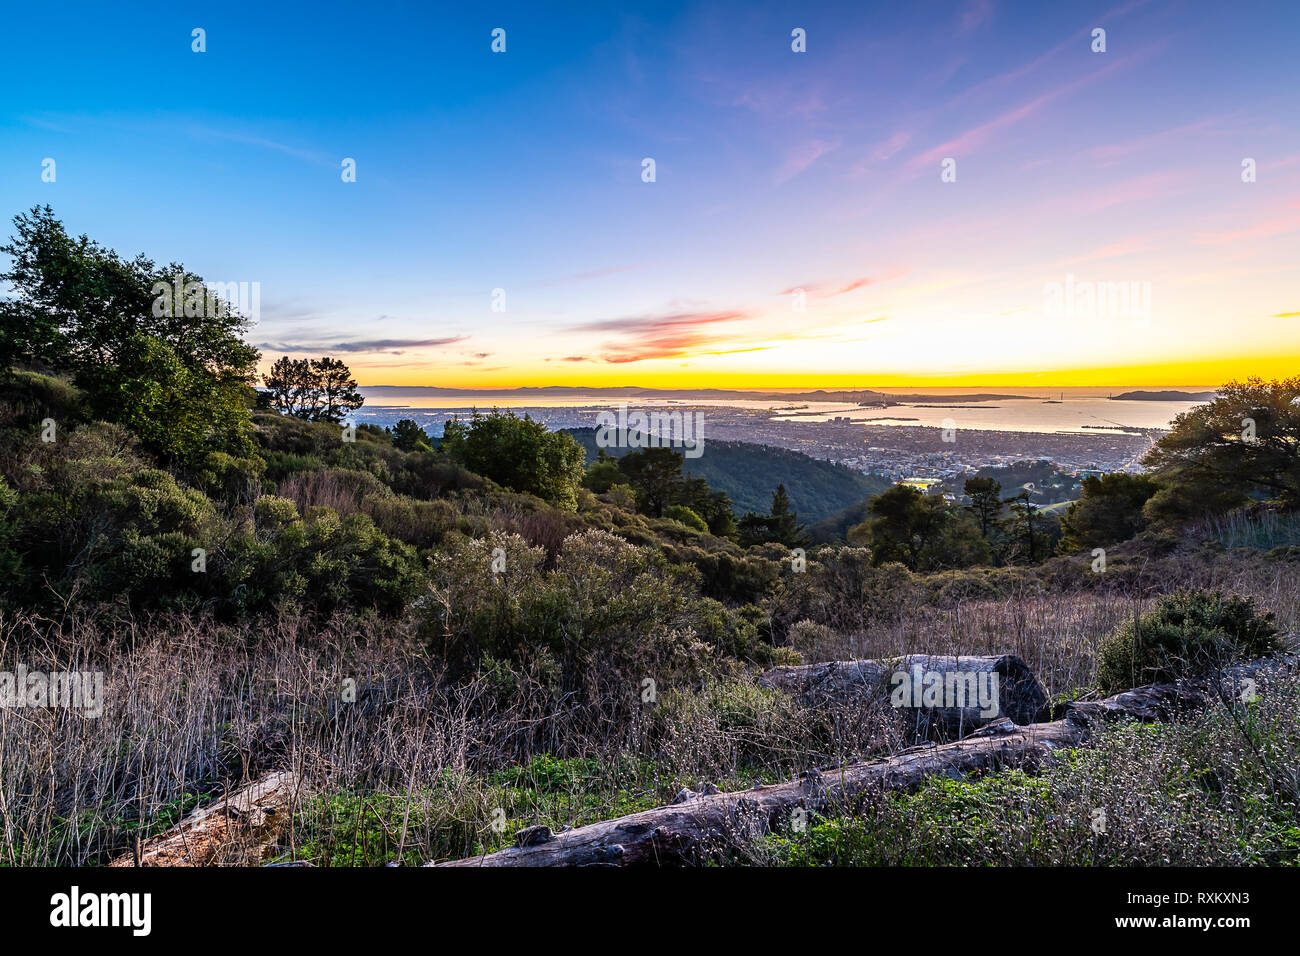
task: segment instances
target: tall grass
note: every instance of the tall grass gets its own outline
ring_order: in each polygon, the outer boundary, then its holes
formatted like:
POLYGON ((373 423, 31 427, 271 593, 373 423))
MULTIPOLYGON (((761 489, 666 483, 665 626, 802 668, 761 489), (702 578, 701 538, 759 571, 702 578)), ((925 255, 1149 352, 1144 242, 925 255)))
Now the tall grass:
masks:
POLYGON ((1300 547, 1300 513, 1283 514, 1273 511, 1254 513, 1237 511, 1225 517, 1208 519, 1202 530, 1203 535, 1218 541, 1225 548, 1248 548, 1269 549, 1283 547, 1300 547))

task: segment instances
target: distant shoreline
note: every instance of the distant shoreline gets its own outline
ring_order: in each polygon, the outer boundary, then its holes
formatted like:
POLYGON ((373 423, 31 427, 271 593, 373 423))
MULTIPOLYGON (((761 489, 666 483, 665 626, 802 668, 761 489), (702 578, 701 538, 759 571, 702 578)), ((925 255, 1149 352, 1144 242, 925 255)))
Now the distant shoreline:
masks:
POLYGON ((872 389, 854 389, 791 391, 738 390, 711 388, 687 389, 644 388, 632 386, 587 387, 575 386, 531 386, 497 389, 414 386, 370 385, 359 387, 364 391, 375 393, 416 393, 444 397, 557 397, 644 398, 685 400, 770 401, 776 402, 809 401, 884 405, 924 402, 983 402, 997 400, 1029 400, 1037 396, 988 392, 961 392, 928 394, 884 392, 872 389))
POLYGON ((1213 391, 1195 392, 1190 392, 1174 390, 1152 391, 1137 390, 1122 393, 1118 395, 1109 396, 1109 400, 1116 401, 1169 401, 1192 402, 1212 402, 1218 393, 1213 391))

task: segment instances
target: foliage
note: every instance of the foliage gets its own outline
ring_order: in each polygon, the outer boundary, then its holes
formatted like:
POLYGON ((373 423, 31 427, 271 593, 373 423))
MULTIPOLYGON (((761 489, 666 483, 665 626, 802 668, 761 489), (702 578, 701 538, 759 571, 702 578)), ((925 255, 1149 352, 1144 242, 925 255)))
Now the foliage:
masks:
POLYGON ((915 571, 933 571, 988 562, 990 554, 989 548, 973 518, 939 496, 929 496, 907 485, 897 485, 873 499, 869 506, 870 519, 849 531, 849 542, 867 544, 871 549, 873 562, 878 565, 888 562, 898 562, 915 571))
POLYGON ((1070 506, 1062 520, 1062 538, 1058 545, 1060 553, 1070 553, 1102 547, 1109 548, 1134 536, 1144 529, 1146 522, 1141 509, 1160 487, 1150 476, 1111 473, 1101 476, 1087 476, 1083 479, 1081 498, 1070 506))
MULTIPOLYGON (((52 443, 24 440, 15 447, 5 480, 4 513, 0 520, 0 560, 10 569, 5 599, 28 608, 69 601, 124 605, 132 608, 209 606, 227 615, 263 613, 287 603, 298 603, 311 614, 325 614, 341 604, 399 612, 416 592, 418 566, 415 549, 380 532, 367 514, 315 507, 304 521, 293 502, 271 497, 258 498, 254 509, 228 509, 171 473, 151 466, 142 454, 141 442, 120 425, 93 423, 70 429, 52 443)), ((243 471, 247 462, 214 454, 209 475, 216 485, 253 482, 257 476, 243 471)), ((371 496, 392 494, 367 472, 320 472, 327 481, 350 475, 368 483, 371 496)), ((356 511, 367 500, 357 494, 343 510, 356 511)), ((420 520, 402 524, 404 533, 421 527, 420 520)))
POLYGON ((395 423, 393 430, 393 445, 404 452, 422 451, 431 452, 433 449, 424 430, 414 421, 410 419, 401 419, 395 423))
POLYGON ((678 499, 677 490, 682 481, 683 454, 666 447, 648 447, 630 452, 618 459, 619 470, 626 476, 628 484, 637 492, 640 510, 655 517, 662 516, 666 507, 678 499))
POLYGON ((784 485, 779 485, 773 494, 770 512, 766 515, 747 513, 740 521, 738 527, 741 544, 747 546, 769 543, 776 543, 790 548, 807 546, 810 542, 803 525, 799 523, 797 514, 791 510, 791 503, 784 485))
POLYGON ((699 637, 701 611, 690 569, 672 566, 662 556, 601 531, 589 531, 564 540, 551 570, 544 569, 545 551, 528 545, 520 536, 496 533, 485 539, 454 538, 430 558, 429 593, 425 609, 425 634, 440 656, 462 672, 488 658, 513 666, 554 668, 555 680, 566 689, 586 687, 612 674, 620 674, 628 692, 647 673, 663 674, 701 666, 707 652, 699 637))
POLYGON ((568 434, 550 431, 527 415, 521 418, 508 411, 495 410, 487 415, 475 413, 468 423, 455 420, 446 423, 441 447, 447 454, 470 470, 514 490, 535 495, 571 512, 577 508, 577 490, 584 474, 584 451, 568 434))
POLYGON ((357 384, 347 366, 341 361, 330 357, 294 360, 285 355, 274 363, 270 372, 262 377, 268 392, 268 406, 285 414, 316 422, 342 423, 346 416, 364 404, 364 399, 356 389, 357 384))
POLYGON ((1265 656, 1283 649, 1271 612, 1260 615, 1251 599, 1198 590, 1185 590, 1160 598, 1150 610, 1122 624, 1099 645, 1097 657, 1098 679, 1104 691, 1114 692, 1134 686, 1199 675, 1248 659, 1265 656))
POLYGON ((1060 521, 1055 515, 1044 513, 1035 503, 1030 492, 1026 489, 1002 502, 1009 506, 1010 516, 1003 524, 1010 537, 1010 543, 1001 556, 1008 564, 1020 561, 1036 564, 1045 557, 1053 553, 1060 536, 1060 521))
POLYGON ((707 532, 709 528, 708 524, 697 514, 689 508, 683 505, 672 505, 664 510, 664 517, 669 520, 676 521, 700 532, 707 532))
POLYGON ((824 547, 809 554, 807 568, 803 573, 789 573, 780 578, 780 586, 770 602, 773 627, 778 635, 784 634, 798 622, 806 620, 846 633, 862 633, 873 622, 895 620, 903 609, 919 603, 923 593, 912 573, 903 565, 895 562, 878 564, 869 549, 841 545, 824 547))
POLYGON ((1215 400, 1178 415, 1171 431, 1158 441, 1143 461, 1163 488, 1146 505, 1147 516, 1159 522, 1179 522, 1191 517, 1224 513, 1252 498, 1269 498, 1285 509, 1300 507, 1300 377, 1270 382, 1255 378, 1222 386, 1215 400))
POLYGON ((628 483, 628 478, 619 467, 618 461, 606 453, 605 449, 601 448, 598 452, 598 457, 588 468, 583 480, 583 486, 598 494, 603 494, 607 492, 616 484, 624 484, 628 483))
POLYGON ((990 477, 976 477, 964 481, 964 491, 971 501, 969 508, 979 524, 981 533, 987 538, 1002 512, 1001 483, 990 477))

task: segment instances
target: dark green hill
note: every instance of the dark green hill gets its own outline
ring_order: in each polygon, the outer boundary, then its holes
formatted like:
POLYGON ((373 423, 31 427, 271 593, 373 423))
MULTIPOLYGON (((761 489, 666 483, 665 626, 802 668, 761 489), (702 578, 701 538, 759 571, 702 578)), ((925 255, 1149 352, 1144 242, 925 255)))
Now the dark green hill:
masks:
MULTIPOLYGON (((838 514, 849 506, 888 488, 891 483, 886 479, 855 471, 845 466, 784 449, 742 442, 708 439, 701 457, 685 460, 684 471, 691 475, 705 478, 711 488, 727 492, 738 515, 750 511, 766 514, 771 506, 772 495, 779 484, 784 484, 794 508, 804 522, 814 522, 838 514)), ((588 463, 596 459, 595 428, 565 429, 586 449, 588 463)), ((620 458, 629 449, 612 447, 606 452, 620 458)))

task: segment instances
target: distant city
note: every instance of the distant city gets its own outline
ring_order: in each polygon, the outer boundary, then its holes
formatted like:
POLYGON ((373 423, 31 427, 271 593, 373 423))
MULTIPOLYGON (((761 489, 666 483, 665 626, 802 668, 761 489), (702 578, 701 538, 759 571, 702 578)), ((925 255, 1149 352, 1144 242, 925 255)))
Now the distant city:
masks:
MULTIPOLYGON (((658 407, 676 412, 701 411, 705 416, 704 442, 712 438, 785 448, 896 482, 934 483, 989 467, 1003 466, 1025 460, 1049 460, 1062 472, 1079 476, 1116 471, 1141 471, 1140 459, 1166 429, 1130 427, 1097 427, 1085 432, 1051 432, 897 424, 870 424, 840 414, 823 420, 792 416, 790 407, 753 408, 679 402, 658 407)), ((380 405, 363 407, 356 415, 357 421, 390 426, 403 417, 413 419, 432 435, 440 437, 445 421, 472 415, 472 408, 416 408, 380 405)), ((609 405, 589 406, 511 406, 514 414, 528 415, 553 430, 594 426, 597 414, 609 405)))

